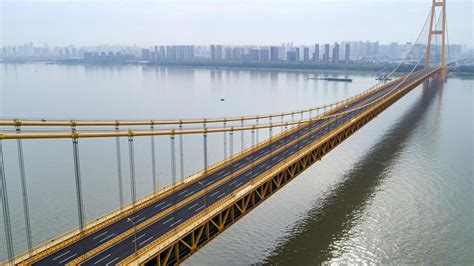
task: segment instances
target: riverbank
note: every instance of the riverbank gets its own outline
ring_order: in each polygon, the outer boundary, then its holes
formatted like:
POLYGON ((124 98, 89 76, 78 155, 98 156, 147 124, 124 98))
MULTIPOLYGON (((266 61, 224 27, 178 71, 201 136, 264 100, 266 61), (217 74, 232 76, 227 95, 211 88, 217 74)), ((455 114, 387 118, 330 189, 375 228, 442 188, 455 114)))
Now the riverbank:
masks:
MULTIPOLYGON (((66 60, 36 61, 4 61, 0 63, 13 64, 38 63, 72 65, 99 65, 103 66, 134 65, 162 66, 190 68, 221 69, 276 70, 283 71, 318 71, 341 72, 365 72, 372 73, 391 72, 399 63, 375 63, 361 62, 341 63, 303 62, 286 62, 282 61, 270 62, 248 62, 226 61, 218 61, 200 60, 184 62, 170 61, 158 61, 156 62, 142 61, 112 62, 108 61, 90 62, 81 59, 70 59, 66 60)), ((459 76, 466 77, 470 77, 474 76, 474 66, 459 66, 454 73, 459 76)), ((411 71, 415 65, 411 63, 403 64, 397 69, 396 73, 406 73, 411 71)), ((416 68, 422 68, 421 65, 416 68)))

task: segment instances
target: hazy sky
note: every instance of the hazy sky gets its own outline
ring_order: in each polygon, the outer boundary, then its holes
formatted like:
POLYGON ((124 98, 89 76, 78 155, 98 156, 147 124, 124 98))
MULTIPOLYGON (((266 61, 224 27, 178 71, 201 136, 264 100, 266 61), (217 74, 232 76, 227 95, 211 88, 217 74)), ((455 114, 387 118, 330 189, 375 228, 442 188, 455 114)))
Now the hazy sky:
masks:
MULTIPOLYGON (((0 0, 1 18, 1 45, 18 44, 32 41, 38 44, 63 45, 74 44, 79 45, 114 44, 140 45, 169 44, 280 44, 286 42, 305 44, 352 40, 378 40, 384 43, 394 41, 405 42, 414 40, 428 13, 431 0, 265 0, 134 0, 0 0)), ((472 0, 447 0, 448 24, 450 43, 473 44, 473 33, 474 25, 472 0)))

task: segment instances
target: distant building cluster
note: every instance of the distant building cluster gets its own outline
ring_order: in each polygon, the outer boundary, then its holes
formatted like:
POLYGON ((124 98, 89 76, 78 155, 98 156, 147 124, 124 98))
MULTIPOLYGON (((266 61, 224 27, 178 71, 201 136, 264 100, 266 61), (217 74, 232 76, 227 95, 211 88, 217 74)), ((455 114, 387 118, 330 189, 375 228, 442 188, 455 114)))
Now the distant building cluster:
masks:
POLYGON ((194 58, 194 45, 177 45, 165 46, 155 46, 150 49, 145 48, 141 49, 141 59, 147 61, 158 61, 162 60, 173 61, 192 61, 194 58))
POLYGON ((128 54, 123 54, 120 52, 84 52, 83 59, 85 62, 90 63, 118 63, 131 62, 136 60, 136 56, 128 54))
MULTIPOLYGON (((219 62, 223 61, 234 62, 275 62, 308 63, 345 64, 353 62, 387 62, 400 60, 408 53, 411 43, 400 44, 395 42, 388 44, 378 44, 380 42, 359 41, 341 42, 307 45, 295 45, 291 42, 275 46, 239 45, 223 45, 219 44, 207 45, 157 45, 150 47, 107 45, 76 47, 72 45, 63 47, 49 47, 46 43, 42 46, 35 46, 32 42, 21 45, 2 47, 0 58, 5 61, 18 59, 27 60, 82 60, 87 63, 118 63, 142 61, 151 62, 179 62, 208 61, 219 62)), ((447 56, 453 60, 471 55, 473 50, 459 45, 449 45, 447 56)), ((425 45, 420 44, 414 47, 408 59, 418 59, 425 51, 425 45)), ((440 57, 437 47, 432 45, 431 60, 435 63, 440 57)))

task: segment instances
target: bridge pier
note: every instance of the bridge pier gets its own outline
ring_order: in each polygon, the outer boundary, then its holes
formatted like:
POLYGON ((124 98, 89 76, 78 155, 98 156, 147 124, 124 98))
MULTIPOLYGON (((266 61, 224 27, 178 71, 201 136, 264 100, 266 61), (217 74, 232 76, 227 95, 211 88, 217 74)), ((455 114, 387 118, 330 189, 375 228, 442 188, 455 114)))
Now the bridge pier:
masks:
POLYGON ((436 76, 436 79, 439 81, 446 81, 447 70, 447 66, 442 66, 444 67, 441 67, 436 76))

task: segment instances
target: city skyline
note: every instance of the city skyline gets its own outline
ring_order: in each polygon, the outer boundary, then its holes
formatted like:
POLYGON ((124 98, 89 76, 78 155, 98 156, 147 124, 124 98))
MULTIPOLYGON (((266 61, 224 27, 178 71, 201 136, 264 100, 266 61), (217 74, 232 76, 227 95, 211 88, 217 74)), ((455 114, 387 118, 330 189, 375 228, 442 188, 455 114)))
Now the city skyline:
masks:
MULTIPOLYGON (((31 42, 20 45, 1 47, 0 59, 11 60, 16 58, 30 60, 48 60, 83 59, 89 62, 106 59, 116 63, 133 61, 141 59, 147 61, 190 61, 204 59, 215 61, 225 60, 230 61, 279 61, 283 60, 291 62, 301 61, 306 62, 316 62, 331 63, 343 62, 348 63, 353 60, 362 61, 379 61, 396 60, 402 58, 412 45, 411 43, 401 43, 393 42, 389 44, 383 44, 379 42, 359 41, 336 41, 332 43, 315 43, 311 45, 301 45, 290 42, 279 45, 224 45, 220 44, 204 45, 166 45, 160 44, 148 46, 101 45, 97 46, 51 46, 44 44, 39 46, 31 42)), ((461 56, 472 57, 472 49, 454 44, 448 44, 448 59, 455 59, 461 56)), ((418 43, 413 52, 413 56, 415 57, 424 52, 425 45, 418 43)), ((438 46, 432 45, 433 55, 437 54, 438 46)))
MULTIPOLYGON (((90 0, 56 1, 18 1, 4 0, 1 7, 2 17, 2 31, 1 46, 24 43, 33 40, 37 43, 48 43, 59 46, 74 44, 85 46, 109 43, 119 43, 127 45, 182 44, 210 45, 214 43, 239 45, 251 43, 259 45, 266 44, 280 44, 289 40, 299 44, 330 43, 334 40, 359 40, 379 41, 383 43, 414 41, 419 29, 411 26, 422 24, 429 9, 429 0, 420 0, 405 2, 389 1, 382 3, 368 0, 355 3, 347 1, 257 1, 202 1, 198 3, 186 1, 121 1, 115 2, 90 0), (107 20, 100 19, 107 16, 107 20), (402 19, 399 14, 404 14, 402 19)), ((472 23, 465 23, 472 19, 472 5, 471 1, 451 0, 448 12, 448 23, 450 31, 450 43, 455 44, 472 45, 472 23)))

